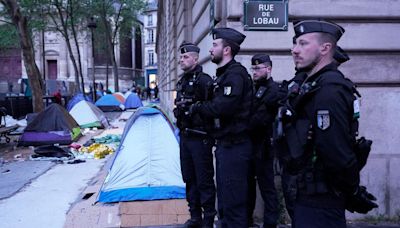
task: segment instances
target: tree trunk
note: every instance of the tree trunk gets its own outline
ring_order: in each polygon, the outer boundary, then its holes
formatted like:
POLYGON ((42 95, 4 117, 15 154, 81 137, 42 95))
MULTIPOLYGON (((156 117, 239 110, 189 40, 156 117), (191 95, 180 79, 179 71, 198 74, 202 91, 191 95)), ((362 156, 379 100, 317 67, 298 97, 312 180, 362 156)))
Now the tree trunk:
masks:
MULTIPOLYGON (((75 57, 73 54, 72 47, 70 41, 68 26, 67 24, 68 22, 64 17, 64 13, 61 6, 58 4, 62 4, 58 2, 55 2, 55 7, 57 8, 58 18, 61 24, 61 28, 60 29, 57 25, 57 30, 62 34, 66 42, 68 51, 69 52, 69 56, 73 65, 75 77, 75 82, 78 89, 78 90, 82 90, 82 93, 84 93, 84 85, 79 83, 79 72, 75 57), (82 88, 79 87, 82 86, 82 88)), ((53 17, 53 15, 50 15, 50 16, 55 24, 57 24, 57 18, 53 17)))
POLYGON ((109 61, 108 63, 109 59, 107 57, 106 62, 106 90, 108 90, 109 84, 109 80, 108 82, 109 78, 109 74, 108 70, 109 66, 109 61))
POLYGON ((112 70, 114 78, 114 92, 118 92, 119 90, 119 84, 118 80, 119 78, 118 71, 118 67, 116 61, 114 48, 114 44, 112 40, 112 31, 108 22, 104 16, 103 20, 104 24, 105 24, 107 45, 108 52, 111 56, 109 57, 111 58, 112 70))
MULTIPOLYGON (((73 36, 75 44, 77 50, 77 54, 79 70, 79 76, 81 80, 82 90, 83 94, 84 92, 84 79, 82 71, 82 68, 81 57, 79 44, 77 39, 75 31, 73 32, 73 36)), ((94 65, 93 66, 94 68, 94 65)))
MULTIPOLYGON (((82 91, 84 94, 84 80, 82 66, 81 58, 80 49, 77 37, 76 29, 75 29, 73 8, 75 8, 71 5, 75 3, 74 1, 70 1, 70 10, 69 8, 71 19, 70 17, 70 22, 72 33, 72 34, 77 51, 78 64, 79 68, 79 75, 81 79, 82 91)), ((94 63, 92 67, 94 68, 94 63)))
POLYGON ((7 9, 9 14, 12 19, 13 23, 16 27, 20 39, 20 43, 22 50, 23 58, 29 82, 31 86, 32 90, 32 96, 33 112, 41 112, 44 108, 43 100, 42 91, 43 84, 40 72, 36 64, 34 56, 33 46, 31 41, 29 32, 27 24, 27 19, 21 12, 18 2, 15 0, 0 0, 0 1, 7 9))
POLYGON ((78 89, 79 91, 80 89, 83 94, 84 92, 84 85, 80 83, 79 78, 79 72, 75 57, 74 56, 73 54, 71 45, 69 36, 65 37, 66 42, 67 46, 67 47, 72 64, 73 63, 75 78, 75 82, 78 89))
POLYGON ((118 92, 119 90, 119 81, 118 66, 116 62, 114 47, 114 45, 112 45, 111 48, 112 49, 111 52, 111 59, 113 68, 114 82, 115 92, 118 92))

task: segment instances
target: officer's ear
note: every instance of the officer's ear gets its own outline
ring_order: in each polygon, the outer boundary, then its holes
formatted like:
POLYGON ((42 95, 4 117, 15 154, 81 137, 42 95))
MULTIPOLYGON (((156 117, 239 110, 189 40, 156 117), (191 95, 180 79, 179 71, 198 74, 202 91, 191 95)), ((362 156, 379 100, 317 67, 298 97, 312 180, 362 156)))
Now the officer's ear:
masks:
POLYGON ((320 51, 322 55, 326 55, 331 52, 333 48, 333 44, 328 42, 324 42, 326 43, 322 43, 320 47, 320 51))
POLYGON ((266 67, 267 73, 271 73, 272 71, 272 66, 268 66, 266 67))
POLYGON ((224 47, 223 50, 223 54, 225 55, 232 54, 232 48, 228 45, 224 47))

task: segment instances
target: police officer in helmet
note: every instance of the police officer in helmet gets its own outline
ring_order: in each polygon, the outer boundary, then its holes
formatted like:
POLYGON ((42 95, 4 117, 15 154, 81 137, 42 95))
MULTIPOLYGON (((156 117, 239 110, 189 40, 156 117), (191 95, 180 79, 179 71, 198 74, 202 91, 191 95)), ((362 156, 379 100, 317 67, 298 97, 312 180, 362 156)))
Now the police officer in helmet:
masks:
POLYGON ((337 64, 333 59, 337 44, 345 29, 334 23, 322 20, 305 20, 294 23, 295 36, 296 40, 292 50, 292 54, 296 69, 306 74, 305 80, 301 85, 297 96, 289 101, 286 113, 288 123, 285 127, 285 135, 290 153, 294 159, 291 168, 298 173, 297 197, 294 212, 294 224, 296 228, 330 227, 335 228, 346 227, 345 208, 349 209, 349 205, 364 214, 378 206, 373 202, 375 198, 367 192, 365 187, 360 186, 359 162, 353 150, 358 129, 354 128, 359 112, 354 94, 354 86, 352 82, 346 79, 337 68, 337 64))
POLYGON ((222 227, 247 228, 247 201, 248 187, 247 180, 252 147, 248 131, 248 120, 250 116, 250 109, 252 101, 252 80, 246 69, 238 62, 234 58, 240 49, 240 44, 244 41, 245 36, 236 30, 229 28, 217 28, 212 30, 213 40, 212 48, 210 49, 211 61, 217 65, 216 78, 214 85, 214 93, 211 100, 194 104, 191 108, 191 113, 199 113, 214 120, 214 127, 212 134, 216 141, 216 163, 218 207, 218 213, 222 227))
POLYGON ((177 96, 175 102, 176 107, 174 110, 174 114, 177 119, 177 125, 180 130, 180 155, 182 175, 183 179, 186 184, 186 197, 188 204, 191 218, 185 223, 185 227, 213 227, 214 219, 216 214, 215 205, 215 194, 213 156, 212 151, 213 141, 206 131, 209 124, 206 119, 197 114, 189 115, 189 109, 190 105, 196 102, 205 101, 210 98, 209 89, 212 82, 211 77, 202 71, 202 67, 198 65, 199 52, 200 50, 197 46, 191 43, 183 43, 180 47, 180 57, 179 64, 184 73, 177 84, 177 96))

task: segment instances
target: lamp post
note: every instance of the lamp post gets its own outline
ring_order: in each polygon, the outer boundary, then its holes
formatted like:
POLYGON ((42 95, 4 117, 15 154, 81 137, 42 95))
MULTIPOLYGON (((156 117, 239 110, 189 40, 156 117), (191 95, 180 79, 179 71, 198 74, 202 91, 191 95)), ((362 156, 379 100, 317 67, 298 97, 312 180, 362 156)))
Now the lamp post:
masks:
POLYGON ((95 77, 95 72, 94 55, 94 29, 98 28, 95 20, 92 16, 90 19, 90 21, 87 26, 91 31, 91 41, 92 57, 91 55, 92 63, 92 84, 93 86, 92 89, 94 103, 96 100, 96 94, 95 77))

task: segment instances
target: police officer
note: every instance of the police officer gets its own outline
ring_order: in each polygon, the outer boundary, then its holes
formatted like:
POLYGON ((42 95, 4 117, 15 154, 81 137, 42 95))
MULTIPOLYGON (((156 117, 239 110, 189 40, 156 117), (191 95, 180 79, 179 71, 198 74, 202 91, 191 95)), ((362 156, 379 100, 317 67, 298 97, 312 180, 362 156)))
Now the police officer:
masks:
POLYGON ((214 171, 212 150, 213 142, 210 136, 206 133, 207 127, 207 120, 196 114, 189 116, 189 106, 195 102, 200 101, 204 101, 210 98, 209 89, 213 81, 210 76, 202 72, 202 67, 198 65, 199 53, 200 49, 192 43, 183 43, 180 47, 180 59, 179 64, 184 73, 177 84, 177 96, 175 102, 176 106, 174 113, 177 120, 177 125, 180 130, 180 152, 181 166, 183 179, 186 184, 186 196, 188 203, 191 218, 185 223, 185 227, 213 227, 214 219, 216 214, 215 205, 215 198, 214 171))
MULTIPOLYGON (((297 192, 296 183, 296 175, 291 174, 290 168, 287 163, 285 157, 279 156, 285 153, 288 149, 286 143, 281 140, 274 142, 274 148, 277 152, 279 160, 280 168, 281 168, 280 173, 283 193, 285 201, 285 205, 289 215, 293 222, 294 212, 294 206, 297 192)), ((287 96, 288 94, 288 85, 292 83, 297 85, 301 85, 308 75, 301 69, 296 69, 296 74, 291 80, 282 82, 279 86, 280 97, 287 96)), ((346 52, 340 47, 336 45, 336 49, 333 58, 336 65, 339 66, 350 59, 346 52)), ((293 37, 293 45, 296 45, 296 37, 293 37)), ((287 97, 280 101, 280 103, 285 103, 287 97)))
POLYGON ((291 168, 298 171, 297 197, 294 212, 294 224, 296 228, 331 227, 339 228, 346 227, 345 210, 349 202, 356 205, 364 211, 368 211, 378 206, 373 202, 374 197, 366 191, 365 187, 359 187, 359 168, 357 159, 353 149, 355 142, 355 136, 358 129, 353 129, 359 113, 353 91, 354 85, 342 75, 333 59, 337 42, 344 33, 344 29, 335 23, 321 20, 307 20, 294 23, 296 42, 292 50, 292 54, 296 68, 307 75, 300 87, 298 95, 289 101, 287 110, 289 123, 285 127, 285 137, 288 142, 289 149, 294 161, 291 168))
POLYGON ((250 169, 249 192, 249 226, 253 226, 252 221, 252 216, 254 209, 256 198, 256 185, 254 176, 256 176, 262 198, 264 202, 264 219, 263 228, 276 227, 279 216, 279 204, 274 181, 274 171, 273 167, 274 161, 274 155, 271 149, 272 126, 278 109, 278 102, 281 98, 278 93, 278 85, 271 76, 272 70, 272 62, 268 54, 255 54, 251 60, 255 90, 252 111, 252 115, 250 122, 251 137, 253 145, 253 165, 250 169))
POLYGON ((199 113, 214 120, 214 125, 213 136, 216 140, 216 161, 217 183, 218 209, 222 227, 247 228, 247 201, 248 187, 247 180, 252 147, 248 132, 248 122, 252 100, 252 80, 246 69, 238 62, 233 59, 240 49, 240 44, 245 40, 245 35, 231 28, 218 28, 212 30, 213 40, 212 48, 210 49, 211 57, 211 61, 217 65, 215 85, 212 100, 195 104, 191 107, 192 113, 199 113))

